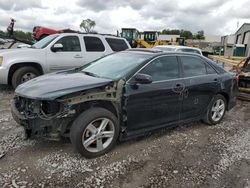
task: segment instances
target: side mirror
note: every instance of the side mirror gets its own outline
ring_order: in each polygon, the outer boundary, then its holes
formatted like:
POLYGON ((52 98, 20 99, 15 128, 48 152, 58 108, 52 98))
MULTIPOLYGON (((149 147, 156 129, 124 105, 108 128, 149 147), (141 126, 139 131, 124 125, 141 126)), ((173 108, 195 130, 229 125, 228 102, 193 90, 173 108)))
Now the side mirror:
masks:
POLYGON ((53 52, 56 52, 63 49, 63 45, 60 43, 56 43, 58 44, 54 44, 51 49, 53 52))
POLYGON ((144 84, 149 84, 153 82, 151 81, 153 81, 151 76, 146 74, 136 74, 134 78, 135 82, 135 83, 144 84))

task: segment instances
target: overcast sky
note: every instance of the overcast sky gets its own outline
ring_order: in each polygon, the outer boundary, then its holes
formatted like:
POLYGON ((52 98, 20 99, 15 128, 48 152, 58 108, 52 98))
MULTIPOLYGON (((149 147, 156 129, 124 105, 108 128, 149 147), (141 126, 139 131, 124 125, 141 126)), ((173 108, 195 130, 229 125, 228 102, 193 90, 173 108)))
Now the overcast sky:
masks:
POLYGON ((237 21, 240 27, 245 22, 250 22, 250 0, 0 0, 0 29, 5 31, 11 16, 17 20, 15 28, 27 31, 31 31, 34 26, 39 25, 57 29, 70 28, 80 30, 79 26, 82 19, 89 18, 96 21, 96 25, 95 30, 101 33, 115 33, 123 27, 131 27, 136 28, 141 31, 148 30, 156 30, 160 31, 164 29, 184 29, 196 32, 199 30, 204 30, 206 35, 222 35, 234 33, 237 29, 237 21))

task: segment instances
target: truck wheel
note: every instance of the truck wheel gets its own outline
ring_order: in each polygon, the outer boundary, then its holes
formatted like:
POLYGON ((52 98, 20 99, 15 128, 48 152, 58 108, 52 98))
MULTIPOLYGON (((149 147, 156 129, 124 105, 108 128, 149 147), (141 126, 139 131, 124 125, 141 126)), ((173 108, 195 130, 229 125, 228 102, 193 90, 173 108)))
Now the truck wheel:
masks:
POLYGON ((120 130, 118 121, 115 115, 109 111, 103 108, 92 108, 83 112, 84 113, 80 114, 74 122, 70 130, 70 139, 72 144, 76 150, 86 158, 92 158, 100 156, 106 153, 112 149, 115 145, 119 135, 119 130, 120 130))
POLYGON ((12 84, 13 88, 15 88, 19 85, 36 77, 40 75, 40 73, 36 68, 28 66, 24 67, 17 69, 14 73, 12 77, 12 84))
POLYGON ((227 105, 227 103, 225 97, 219 94, 217 95, 216 95, 211 103, 208 108, 208 110, 205 117, 204 122, 210 125, 214 125, 220 123, 223 118, 224 117, 227 105))

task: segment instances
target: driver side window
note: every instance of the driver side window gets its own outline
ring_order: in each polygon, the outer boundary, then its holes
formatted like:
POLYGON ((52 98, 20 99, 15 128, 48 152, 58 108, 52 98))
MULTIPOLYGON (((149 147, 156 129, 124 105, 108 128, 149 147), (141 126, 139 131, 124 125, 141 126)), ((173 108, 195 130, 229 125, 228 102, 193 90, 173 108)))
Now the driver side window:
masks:
POLYGON ((153 81, 161 81, 179 78, 179 67, 177 59, 177 57, 173 56, 163 56, 165 57, 160 57, 154 60, 139 72, 142 74, 146 74, 151 76, 153 81))
POLYGON ((62 52, 77 52, 81 51, 80 42, 78 37, 76 36, 67 36, 63 37, 56 42, 55 44, 61 44, 63 45, 63 49, 59 50, 62 52))

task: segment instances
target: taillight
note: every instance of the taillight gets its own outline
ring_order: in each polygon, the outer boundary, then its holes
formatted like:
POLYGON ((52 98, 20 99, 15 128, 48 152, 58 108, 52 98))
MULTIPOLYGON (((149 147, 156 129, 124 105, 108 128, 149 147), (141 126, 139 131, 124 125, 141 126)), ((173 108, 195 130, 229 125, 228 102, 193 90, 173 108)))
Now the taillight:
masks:
POLYGON ((237 85, 239 85, 240 77, 238 74, 236 77, 237 85))

